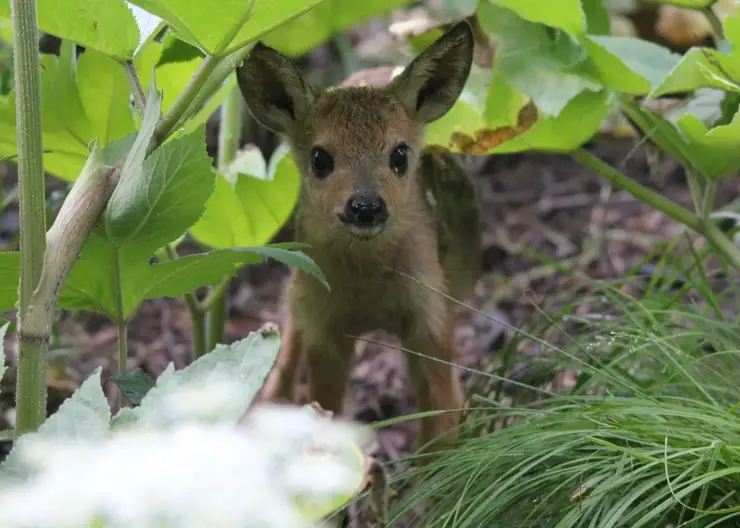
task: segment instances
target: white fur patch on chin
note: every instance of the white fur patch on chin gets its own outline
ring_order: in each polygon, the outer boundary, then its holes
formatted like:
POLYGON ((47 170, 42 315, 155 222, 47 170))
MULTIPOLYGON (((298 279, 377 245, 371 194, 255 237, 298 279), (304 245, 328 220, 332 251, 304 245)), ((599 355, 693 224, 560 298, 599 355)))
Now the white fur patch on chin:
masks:
POLYGON ((385 228, 385 224, 381 224, 370 227, 361 227, 351 224, 344 224, 344 229, 351 234, 356 237, 363 240, 368 240, 374 238, 380 234, 385 228))

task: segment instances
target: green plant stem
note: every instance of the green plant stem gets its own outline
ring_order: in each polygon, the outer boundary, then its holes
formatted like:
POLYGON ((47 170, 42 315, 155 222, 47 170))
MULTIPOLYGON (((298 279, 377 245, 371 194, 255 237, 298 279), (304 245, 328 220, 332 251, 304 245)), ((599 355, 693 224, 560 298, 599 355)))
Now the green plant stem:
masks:
POLYGON ((46 225, 45 186, 43 162, 41 88, 35 0, 11 0, 15 70, 16 110, 19 184, 21 268, 20 275, 18 325, 19 351, 16 394, 17 408, 15 436, 38 429, 46 417, 46 352, 49 342, 42 337, 24 334, 24 318, 31 303, 32 295, 40 279, 46 247, 46 225))
POLYGON ((219 302, 219 298, 223 297, 226 289, 230 283, 230 277, 226 276, 215 286, 211 289, 207 295, 200 303, 200 310, 206 313, 213 309, 216 303, 219 302))
POLYGON ((717 185, 715 181, 707 181, 704 188, 704 193, 702 198, 701 209, 702 220, 706 223, 710 222, 710 218, 713 211, 714 200, 716 195, 717 185))
MULTIPOLYGON (((120 374, 127 370, 128 351, 127 346, 127 322, 123 310, 122 286, 118 251, 114 251, 113 268, 113 277, 116 312, 116 321, 118 348, 118 370, 120 374)), ((120 403, 120 407, 125 407, 127 404, 123 392, 119 390, 120 403)))
POLYGON ((713 30, 715 43, 719 43, 724 37, 724 34, 722 22, 714 10, 712 5, 704 7, 701 11, 707 19, 709 23, 713 30))
MULTIPOLYGON (((223 174, 236 156, 239 148, 242 125, 242 99, 241 92, 237 85, 232 87, 220 109, 220 122, 217 163, 219 169, 223 174)), ((208 350, 213 350, 217 344, 223 341, 228 304, 227 287, 230 281, 226 276, 210 293, 201 306, 203 310, 207 312, 208 342, 208 350)))
POLYGON ((650 190, 623 174, 584 149, 577 149, 571 152, 571 156, 578 162, 594 171, 618 187, 628 192, 641 201, 660 211, 666 215, 702 235, 738 270, 740 270, 740 250, 709 220, 705 220, 688 210, 650 190))
POLYGON ((140 115, 143 115, 146 105, 146 96, 135 69, 135 67, 132 61, 126 61, 123 65, 134 101, 140 115))
POLYGON ((155 129, 154 138, 156 144, 162 144, 173 131, 181 116, 185 113, 216 67, 218 60, 211 56, 207 56, 203 61, 196 73, 190 82, 177 98, 169 110, 162 118, 155 129))
MULTIPOLYGON (((201 305, 194 293, 189 293, 184 295, 184 299, 189 311, 191 317, 194 349, 194 354, 196 359, 203 356, 207 351, 207 339, 205 321, 205 313, 201 305)), ((168 260, 176 260, 178 257, 176 250, 170 243, 165 247, 168 260)))

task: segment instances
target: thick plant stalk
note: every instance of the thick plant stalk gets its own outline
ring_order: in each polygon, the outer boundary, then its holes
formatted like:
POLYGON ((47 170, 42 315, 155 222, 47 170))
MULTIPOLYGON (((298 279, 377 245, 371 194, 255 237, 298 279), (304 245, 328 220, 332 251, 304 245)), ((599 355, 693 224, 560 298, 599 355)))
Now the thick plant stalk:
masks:
POLYGON ((11 0, 11 14, 14 37, 13 41, 15 69, 16 111, 18 155, 20 222, 21 274, 20 278, 18 324, 19 352, 16 399, 17 403, 16 436, 37 429, 46 418, 46 364, 45 353, 48 345, 43 336, 34 335, 26 326, 26 314, 32 302, 31 298, 41 276, 45 247, 45 187, 43 161, 40 67, 35 0, 11 0))
MULTIPOLYGON (((242 125, 241 98, 241 93, 238 87, 234 85, 221 107, 217 165, 219 170, 223 173, 231 162, 235 159, 239 146, 242 125)), ((208 333, 208 351, 213 350, 223 339, 225 328, 225 321, 228 304, 228 281, 223 288, 217 292, 212 305, 208 309, 207 319, 208 333)))
POLYGON ((46 235, 46 252, 43 259, 43 266, 38 286, 32 295, 30 304, 24 316, 21 336, 30 336, 39 341, 48 342, 52 328, 53 315, 56 308, 59 293, 64 281, 72 266, 77 259, 90 231, 115 187, 119 176, 120 164, 114 167, 107 166, 103 163, 102 152, 94 145, 91 154, 63 204, 53 224, 46 235))

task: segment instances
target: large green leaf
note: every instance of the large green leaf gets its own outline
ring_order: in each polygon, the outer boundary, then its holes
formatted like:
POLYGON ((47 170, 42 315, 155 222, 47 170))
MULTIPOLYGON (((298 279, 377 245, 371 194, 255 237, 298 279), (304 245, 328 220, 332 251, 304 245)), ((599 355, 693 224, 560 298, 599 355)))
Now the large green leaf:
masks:
MULTIPOLYGON (((123 68, 114 60, 92 49, 86 51, 77 59, 70 43, 66 42, 62 44, 61 56, 41 55, 42 72, 41 77, 44 148, 49 151, 44 157, 45 170, 67 181, 74 181, 87 160, 89 153, 88 145, 97 139, 99 146, 103 147, 132 133, 135 129, 129 102, 128 86, 123 68)), ((7 98, 0 101, 0 157, 17 153, 15 95, 13 91, 7 98)))
POLYGON ((206 153, 205 132, 202 127, 197 131, 175 138, 156 150, 145 160, 141 171, 130 172, 131 177, 121 179, 108 204, 105 214, 106 231, 116 247, 134 246, 152 252, 178 237, 203 214, 205 203, 213 190, 214 178, 211 159, 206 153))
MULTIPOLYGON (((123 0, 36 0, 37 23, 40 30, 64 39, 70 40, 90 49, 96 50, 119 59, 127 59, 132 57, 140 41, 140 30, 130 9, 123 0)), ((0 16, 10 18, 10 1, 6 0, 0 4, 0 16)))
POLYGON ((260 245, 269 242, 290 216, 297 199, 300 186, 300 176, 293 159, 285 146, 276 150, 268 167, 259 149, 252 144, 243 149, 226 170, 226 174, 217 176, 216 189, 209 199, 205 213, 189 232, 200 242, 215 248, 260 245))
POLYGON ((205 212, 201 217, 189 230, 194 239, 203 244, 215 248, 229 248, 244 244, 250 237, 249 228, 246 213, 240 200, 233 188, 222 174, 216 173, 215 188, 207 202, 205 212))
POLYGON ((526 20, 551 26, 575 34, 583 33, 586 29, 586 17, 581 4, 581 0, 488 0, 493 4, 510 9, 526 20))
POLYGON ((64 401, 57 411, 44 422, 36 432, 28 433, 17 439, 12 450, 0 467, 0 477, 15 480, 23 480, 32 472, 32 468, 24 461, 24 450, 27 444, 37 439, 50 440, 99 440, 104 438, 109 434, 110 412, 107 399, 102 389, 101 382, 101 368, 97 367, 93 372, 82 384, 71 397, 64 401))
POLYGON ((687 52, 676 66, 651 92, 650 97, 658 97, 665 94, 679 92, 692 91, 700 87, 711 87, 733 92, 740 92, 740 16, 736 15, 728 16, 723 21, 724 33, 732 47, 732 52, 728 55, 711 48, 693 47, 687 52))
POLYGON ((175 371, 170 367, 158 378, 154 387, 147 391, 139 406, 134 409, 129 409, 114 418, 113 427, 142 425, 159 429, 184 421, 235 424, 241 419, 264 382, 275 361, 280 345, 280 338, 276 332, 263 330, 250 333, 248 337, 229 345, 219 345, 211 352, 201 357, 183 369, 175 371), (199 392, 198 405, 192 405, 191 401, 199 392), (229 394, 218 394, 219 388, 229 394))
POLYGON ((708 128, 700 119, 693 115, 687 114, 678 119, 677 124, 695 154, 694 161, 703 175, 711 179, 718 179, 740 169, 740 112, 738 112, 729 124, 708 128))
POLYGON ((340 33, 362 21, 375 16, 380 16, 398 7, 411 3, 411 0, 375 0, 371 2, 351 2, 344 0, 324 0, 314 8, 300 16, 278 27, 264 36, 262 40, 268 45, 291 57, 297 57, 304 54, 327 41, 334 35, 340 33))
POLYGON ((258 247, 241 247, 216 250, 201 254, 185 256, 174 261, 159 264, 153 267, 155 272, 150 278, 146 298, 169 297, 177 296, 203 285, 216 283, 223 276, 235 273, 238 268, 246 264, 255 264, 270 258, 313 276, 325 287, 329 287, 325 277, 317 265, 305 254, 299 251, 292 251, 287 248, 300 247, 300 245, 290 243, 288 244, 274 244, 258 247))
POLYGON ((493 149, 493 153, 504 153, 523 152, 529 150, 560 152, 567 152, 585 143, 591 139, 610 111, 609 94, 605 89, 598 92, 584 91, 569 102, 557 117, 549 116, 541 116, 533 126, 521 134, 493 149))
POLYGON ((609 113, 608 94, 605 89, 598 92, 584 91, 567 103, 557 116, 541 115, 524 94, 514 89, 498 71, 494 70, 487 93, 483 90, 479 92, 487 96, 481 108, 481 102, 463 98, 458 100, 451 111, 427 127, 425 141, 426 145, 437 145, 455 152, 474 154, 508 153, 535 150, 567 152, 589 140, 609 113))
POLYGON ((164 297, 176 297, 193 291, 200 287, 215 284, 225 276, 234 275, 243 265, 259 263, 268 257, 315 276, 325 286, 327 281, 316 264, 303 253, 287 249, 300 246, 293 244, 279 244, 260 247, 249 247, 217 250, 205 253, 185 256, 172 261, 157 263, 151 260, 151 253, 136 246, 116 250, 106 237, 102 229, 96 229, 90 235, 83 248, 80 257, 73 267, 61 291, 59 303, 60 308, 97 311, 115 318, 117 311, 114 274, 117 264, 121 278, 121 300, 124 317, 130 317, 143 300, 164 297))
POLYGON ((600 91, 602 86, 599 82, 569 71, 577 63, 586 59, 586 53, 568 38, 561 36, 554 39, 546 26, 520 18, 516 13, 508 9, 481 2, 477 12, 481 25, 499 41, 495 59, 496 69, 513 88, 533 99, 540 113, 545 115, 556 116, 572 99, 585 90, 600 91))
POLYGON ((581 41, 592 60, 581 68, 582 71, 593 71, 603 84, 614 90, 625 93, 638 94, 646 94, 659 84, 681 60, 681 56, 672 52, 666 48, 648 41, 632 37, 610 36, 592 36, 584 37, 581 41))
POLYGON ((180 37, 210 54, 226 47, 229 51, 244 44, 258 39, 283 23, 300 15, 319 4, 323 0, 282 0, 278 2, 271 0, 254 0, 253 4, 246 0, 220 0, 216 2, 196 2, 189 0, 131 0, 131 2, 160 17, 172 25, 180 37), (229 39, 230 34, 238 25, 242 25, 233 39, 229 39))

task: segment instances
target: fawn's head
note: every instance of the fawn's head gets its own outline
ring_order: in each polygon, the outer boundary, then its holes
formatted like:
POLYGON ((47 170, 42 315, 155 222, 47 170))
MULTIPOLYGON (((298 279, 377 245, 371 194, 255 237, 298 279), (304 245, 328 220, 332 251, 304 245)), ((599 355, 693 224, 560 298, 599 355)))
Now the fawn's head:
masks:
POLYGON ((320 92, 312 87, 288 59, 271 48, 258 43, 237 72, 239 85, 250 112, 262 125, 287 138, 303 179, 301 207, 310 209, 325 221, 329 230, 342 230, 360 238, 371 238, 381 233, 387 225, 393 224, 395 215, 402 214, 405 202, 415 185, 416 169, 422 145, 424 125, 441 117, 448 112, 459 96, 470 72, 473 50, 473 36, 468 22, 460 22, 442 36, 423 52, 385 87, 358 86, 320 92))

